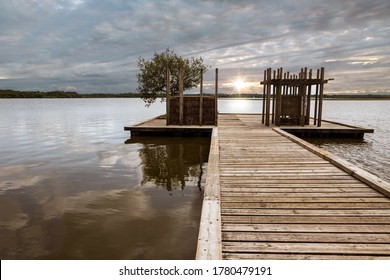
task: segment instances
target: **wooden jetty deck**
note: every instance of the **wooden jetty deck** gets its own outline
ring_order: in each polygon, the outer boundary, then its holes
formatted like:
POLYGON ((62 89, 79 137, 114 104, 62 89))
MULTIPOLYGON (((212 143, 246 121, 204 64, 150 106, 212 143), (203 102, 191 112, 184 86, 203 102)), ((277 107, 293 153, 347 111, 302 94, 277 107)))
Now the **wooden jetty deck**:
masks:
POLYGON ((390 184, 336 156, 304 141, 291 134, 302 136, 330 136, 335 135, 361 137, 372 130, 324 121, 320 129, 311 124, 304 127, 268 127, 261 124, 261 115, 251 114, 244 115, 226 114, 218 114, 218 126, 167 126, 164 119, 156 118, 131 126, 124 127, 134 136, 143 135, 164 135, 212 135, 196 259, 390 259, 390 184))
POLYGON ((219 115, 218 126, 213 132, 206 185, 199 236, 197 259, 390 259, 390 184, 371 174, 280 129, 263 126, 258 115, 219 115))

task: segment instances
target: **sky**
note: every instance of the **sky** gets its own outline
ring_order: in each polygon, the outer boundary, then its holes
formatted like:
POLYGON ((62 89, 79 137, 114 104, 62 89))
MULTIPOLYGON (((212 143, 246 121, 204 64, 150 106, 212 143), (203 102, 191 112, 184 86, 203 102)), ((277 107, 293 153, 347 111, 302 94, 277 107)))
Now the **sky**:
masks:
POLYGON ((271 1, 259 0, 202 0, 133 0, 0 0, 0 89, 49 91, 53 90, 76 91, 80 93, 110 93, 135 92, 137 87, 136 75, 138 71, 137 60, 141 57, 150 59, 155 52, 160 53, 169 47, 182 57, 202 57, 209 69, 205 76, 205 91, 214 92, 214 68, 219 68, 219 92, 236 93, 237 80, 241 80, 241 92, 262 92, 260 85, 264 70, 270 67, 274 69, 281 67, 286 71, 297 73, 304 67, 315 70, 325 66, 325 78, 336 78, 325 86, 325 93, 375 93, 390 92, 390 0, 275 0, 271 1))

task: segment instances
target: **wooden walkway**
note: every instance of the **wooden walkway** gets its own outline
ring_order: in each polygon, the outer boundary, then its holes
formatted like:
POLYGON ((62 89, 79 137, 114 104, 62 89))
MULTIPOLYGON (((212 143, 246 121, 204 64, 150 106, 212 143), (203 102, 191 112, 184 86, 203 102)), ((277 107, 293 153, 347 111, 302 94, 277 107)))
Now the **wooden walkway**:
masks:
POLYGON ((209 164, 213 174, 208 174, 208 185, 205 194, 205 205, 203 209, 199 242, 197 258, 248 259, 390 259, 390 191, 389 184, 345 162, 334 165, 328 161, 331 156, 326 161, 327 153, 317 155, 314 147, 312 152, 286 137, 280 129, 273 129, 262 125, 258 115, 219 115, 216 141, 212 144, 209 164), (218 252, 207 252, 206 246, 218 252), (382 193, 372 188, 377 187, 382 193))

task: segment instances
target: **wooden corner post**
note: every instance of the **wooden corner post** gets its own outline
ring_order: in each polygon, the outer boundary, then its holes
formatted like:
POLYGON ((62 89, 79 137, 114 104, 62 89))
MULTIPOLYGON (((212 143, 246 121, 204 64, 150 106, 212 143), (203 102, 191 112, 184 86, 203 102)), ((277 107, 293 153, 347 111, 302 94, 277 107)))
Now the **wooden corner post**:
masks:
POLYGON ((166 69, 166 125, 170 125, 170 71, 168 67, 166 69))
POLYGON ((264 72, 264 76, 263 81, 265 82, 261 83, 260 81, 260 84, 263 84, 263 91, 262 108, 262 124, 264 124, 265 120, 265 105, 266 101, 265 103, 266 97, 266 83, 265 85, 266 77, 266 73, 267 73, 265 69, 264 72))
POLYGON ((201 69, 200 72, 200 92, 199 109, 199 125, 202 126, 203 120, 203 69, 201 69))
POLYGON ((318 118, 317 127, 321 127, 322 117, 323 97, 323 92, 325 80, 324 79, 324 75, 325 70, 323 66, 321 69, 320 80, 320 84, 319 101, 318 114, 318 118))
POLYGON ((181 67, 179 70, 179 106, 179 123, 181 127, 183 125, 184 115, 184 105, 183 88, 183 71, 181 67))
POLYGON ((269 120, 270 114, 271 96, 271 84, 270 84, 272 76, 272 72, 271 68, 268 68, 267 71, 267 77, 266 84, 265 84, 267 88, 266 91, 266 115, 265 124, 266 126, 270 126, 270 118, 269 120))
POLYGON ((218 68, 216 68, 215 73, 215 125, 219 124, 218 123, 218 68))
MULTIPOLYGON (((307 87, 307 99, 306 104, 307 102, 306 110, 306 114, 305 125, 309 125, 310 123, 310 119, 311 101, 311 92, 312 84, 308 84, 307 87)), ((309 72, 309 79, 311 82, 312 78, 312 69, 310 69, 309 72)))
POLYGON ((282 89, 282 84, 283 72, 283 68, 281 68, 277 70, 277 83, 273 86, 276 87, 276 91, 274 90, 276 97, 274 97, 274 100, 276 100, 275 107, 275 113, 274 111, 275 117, 275 125, 279 126, 281 125, 281 121, 282 103, 282 95, 281 97, 282 89))

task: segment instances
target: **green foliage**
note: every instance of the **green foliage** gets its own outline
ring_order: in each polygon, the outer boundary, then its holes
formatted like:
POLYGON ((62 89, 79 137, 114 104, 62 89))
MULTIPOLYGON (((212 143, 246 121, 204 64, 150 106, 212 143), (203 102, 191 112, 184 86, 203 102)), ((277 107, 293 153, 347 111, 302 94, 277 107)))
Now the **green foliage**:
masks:
POLYGON ((147 106, 155 102, 157 96, 166 92, 166 72, 167 66, 171 73, 170 88, 171 95, 178 95, 179 91, 179 83, 178 78, 180 68, 183 72, 183 90, 191 89, 198 86, 200 82, 200 78, 201 68, 205 73, 208 67, 204 65, 202 57, 196 58, 193 57, 189 58, 184 58, 174 53, 174 51, 168 48, 163 52, 159 54, 154 52, 154 56, 150 61, 140 57, 138 61, 139 73, 137 74, 138 84, 137 92, 141 94, 141 98, 143 99, 147 106))

